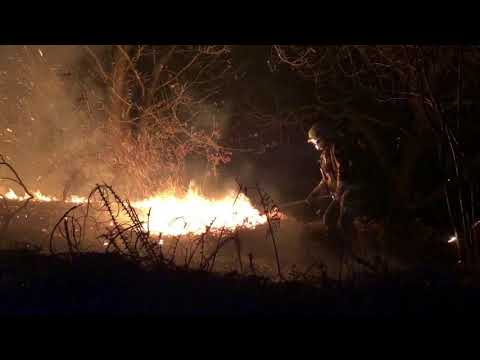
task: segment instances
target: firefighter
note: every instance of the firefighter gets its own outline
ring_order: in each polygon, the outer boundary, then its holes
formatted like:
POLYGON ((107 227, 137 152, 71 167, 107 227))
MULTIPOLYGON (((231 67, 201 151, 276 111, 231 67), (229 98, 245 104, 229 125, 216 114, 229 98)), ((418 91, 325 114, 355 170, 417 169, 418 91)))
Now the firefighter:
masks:
POLYGON ((311 127, 308 133, 308 142, 314 146, 320 155, 319 164, 321 176, 321 181, 308 196, 306 201, 322 219, 323 224, 327 226, 328 236, 342 241, 345 251, 352 251, 356 235, 354 220, 368 221, 374 216, 372 211, 375 204, 375 197, 380 197, 381 193, 375 194, 378 182, 373 180, 371 175, 375 175, 375 171, 367 148, 358 137, 352 135, 339 123, 326 122, 318 122, 311 127))

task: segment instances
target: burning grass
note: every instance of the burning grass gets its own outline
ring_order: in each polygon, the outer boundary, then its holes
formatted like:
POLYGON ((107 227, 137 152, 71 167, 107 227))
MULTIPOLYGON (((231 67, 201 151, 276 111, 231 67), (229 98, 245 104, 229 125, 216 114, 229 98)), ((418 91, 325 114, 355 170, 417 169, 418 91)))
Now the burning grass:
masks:
MULTIPOLYGON (((280 220, 278 209, 265 192, 257 186, 249 193, 258 194, 262 210, 257 209, 246 194, 249 189, 240 185, 237 191, 218 198, 210 198, 204 195, 197 188, 191 187, 185 194, 179 194, 173 191, 165 192, 144 199, 131 202, 122 198, 111 186, 105 184, 96 186, 87 197, 72 195, 61 202, 56 196, 46 195, 39 191, 31 192, 23 185, 24 195, 17 193, 11 188, 0 196, 4 205, 4 211, 1 218, 5 222, 2 237, 6 237, 9 224, 14 217, 20 227, 30 226, 26 220, 31 218, 27 206, 30 200, 36 210, 41 205, 51 204, 47 224, 42 225, 41 231, 50 233, 47 248, 52 255, 67 255, 72 258, 83 252, 93 251, 120 254, 135 262, 151 265, 181 265, 188 268, 194 266, 204 270, 212 271, 222 249, 231 242, 235 245, 239 265, 243 272, 243 265, 239 235, 239 231, 252 230, 259 226, 269 226, 266 230, 266 240, 273 240, 279 276, 280 268, 274 234, 275 226, 280 220), (24 221, 17 215, 24 210, 26 212, 24 221)), ((24 184, 16 173, 16 184, 24 184)), ((4 164, 11 171, 15 170, 8 164, 4 164)))
MULTIPOLYGON (((283 216, 274 202, 260 186, 248 187, 239 185, 238 190, 219 198, 208 198, 193 186, 182 194, 172 191, 160 193, 140 200, 129 201, 122 197, 110 185, 97 185, 86 197, 71 195, 63 201, 39 191, 31 192, 24 185, 24 195, 10 188, 1 196, 3 208, 0 217, 3 227, 2 240, 16 237, 7 229, 12 222, 16 224, 18 240, 28 243, 32 225, 41 209, 48 210, 48 221, 41 214, 38 229, 39 234, 32 237, 45 237, 50 234, 49 238, 38 242, 52 254, 72 259, 84 252, 117 253, 134 262, 150 266, 178 266, 209 271, 223 269, 226 262, 243 272, 270 274, 281 279, 296 273, 295 277, 304 276, 301 269, 305 266, 309 269, 314 261, 328 262, 329 274, 342 273, 343 267, 351 266, 345 271, 354 274, 356 270, 350 265, 340 262, 335 243, 329 250, 328 239, 320 239, 323 248, 315 249, 304 239, 309 237, 300 225, 288 234, 288 230, 277 234, 278 227, 283 216), (300 265, 288 274, 288 265, 300 265), (242 245, 245 238, 256 246, 242 245), (264 265, 271 267, 266 271, 260 269, 264 265)), ((367 271, 375 271, 384 265, 358 256, 348 261, 367 271)), ((14 171, 12 175, 4 178, 20 187, 23 182, 14 171)), ((12 173, 14 167, 3 165, 12 173)), ((39 246, 35 242, 30 248, 39 246)), ((15 247, 10 243, 7 248, 15 247)))
MULTIPOLYGON (((251 204, 240 188, 237 194, 218 201, 208 200, 191 191, 178 201, 171 193, 168 198, 156 197, 140 205, 124 200, 108 185, 97 185, 90 194, 85 204, 78 204, 69 209, 54 226, 50 236, 50 253, 55 254, 61 252, 67 253, 72 257, 84 251, 93 250, 118 253, 136 262, 148 265, 177 265, 183 261, 183 266, 188 268, 194 266, 204 270, 212 271, 219 252, 228 242, 239 243, 238 232, 243 229, 251 229, 268 222, 278 220, 270 210, 265 208, 262 215, 251 204), (177 229, 167 222, 163 222, 167 231, 166 235, 158 228, 152 228, 151 224, 156 225, 167 219, 176 219, 180 214, 183 219, 183 227, 177 229), (97 239, 96 243, 92 243, 90 239, 97 239), (140 216, 139 208, 144 212, 140 216), (191 220, 194 227, 188 225, 191 220), (179 214, 183 210, 187 212, 179 214)), ((238 245, 238 262, 243 266, 238 245)))
MULTIPOLYGON (((192 234, 201 235, 210 226, 215 230, 226 228, 232 230, 238 227, 254 228, 258 225, 267 223, 266 216, 253 206, 249 198, 243 193, 232 192, 224 197, 216 199, 209 198, 201 194, 200 190, 191 185, 186 194, 178 195, 173 191, 168 191, 140 200, 134 201, 130 204, 138 213, 139 218, 144 222, 149 222, 150 234, 172 236, 192 234)), ((60 200, 54 196, 45 195, 38 190, 32 193, 32 201, 41 202, 59 202, 60 200)), ((18 195, 10 188, 8 192, 0 195, 3 198, 19 202, 24 201, 30 197, 28 194, 18 195)), ((85 204, 89 201, 87 197, 72 195, 62 202, 76 204, 85 204)))
POLYGON ((224 228, 232 230, 240 226, 251 228, 266 223, 266 216, 261 214, 259 210, 253 207, 250 200, 244 193, 232 192, 228 195, 219 199, 210 199, 202 196, 197 189, 190 187, 187 193, 181 197, 176 196, 173 192, 162 193, 144 200, 132 202, 132 206, 137 209, 143 218, 147 218, 150 210, 149 224, 151 233, 177 236, 178 235, 194 234, 199 235, 205 232, 206 226, 211 226, 212 230, 220 230, 224 228))

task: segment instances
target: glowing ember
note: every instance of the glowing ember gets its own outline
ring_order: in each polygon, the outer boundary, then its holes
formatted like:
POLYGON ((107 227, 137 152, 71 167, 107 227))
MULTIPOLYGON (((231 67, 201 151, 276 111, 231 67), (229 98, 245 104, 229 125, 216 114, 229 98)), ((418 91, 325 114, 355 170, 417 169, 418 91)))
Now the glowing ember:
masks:
POLYGON ((149 226, 152 233, 161 233, 167 235, 180 235, 189 233, 198 234, 205 232, 206 228, 212 224, 212 229, 234 229, 240 226, 244 226, 248 228, 254 228, 258 225, 266 223, 266 217, 253 207, 250 201, 244 194, 240 194, 237 199, 234 192, 224 198, 216 200, 209 199, 203 196, 193 188, 190 188, 186 195, 182 197, 175 196, 173 193, 163 193, 145 200, 134 202, 131 205, 138 209, 141 220, 146 221, 149 209, 151 209, 149 226))

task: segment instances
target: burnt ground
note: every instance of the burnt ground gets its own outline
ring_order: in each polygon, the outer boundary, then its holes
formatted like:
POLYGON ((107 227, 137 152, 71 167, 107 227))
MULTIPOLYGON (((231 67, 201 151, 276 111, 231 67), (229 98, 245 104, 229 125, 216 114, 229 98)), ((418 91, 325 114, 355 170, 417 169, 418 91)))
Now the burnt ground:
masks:
POLYGON ((0 255, 0 316, 37 315, 155 315, 168 317, 215 316, 243 317, 247 316, 274 318, 278 317, 336 319, 355 318, 362 319, 409 318, 442 319, 467 315, 470 319, 478 315, 478 303, 480 299, 480 278, 476 272, 457 269, 432 270, 426 268, 394 273, 373 274, 353 282, 339 282, 325 278, 313 280, 275 282, 266 278, 239 275, 238 273, 222 274, 209 273, 178 268, 143 269, 118 256, 90 253, 77 256, 73 261, 26 251, 2 251, 0 255))

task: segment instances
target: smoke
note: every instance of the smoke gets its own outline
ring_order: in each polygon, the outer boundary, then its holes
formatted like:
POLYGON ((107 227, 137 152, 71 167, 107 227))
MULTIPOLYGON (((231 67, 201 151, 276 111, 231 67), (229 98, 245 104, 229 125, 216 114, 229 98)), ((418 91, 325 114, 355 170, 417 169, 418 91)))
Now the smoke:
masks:
MULTIPOLYGON (((106 155, 114 142, 105 129, 107 115, 104 106, 106 102, 105 87, 96 81, 90 73, 94 64, 86 51, 80 46, 37 46, 0 46, 0 150, 15 167, 32 191, 38 190, 61 198, 64 191, 85 195, 96 183, 105 182, 117 186, 122 180, 115 171, 114 164, 107 163, 106 155)), ((299 163, 288 148, 284 153, 270 150, 263 154, 238 152, 233 150, 232 162, 225 167, 220 165, 214 170, 202 155, 189 157, 186 166, 187 177, 210 194, 220 196, 238 187, 237 181, 244 185, 260 184, 275 199, 282 201, 301 197, 307 191, 305 186, 297 188, 285 172, 290 165, 299 163)), ((227 99, 219 94, 204 93, 197 89, 191 89, 190 98, 204 100, 191 102, 193 107, 188 109, 183 120, 188 121, 194 129, 209 133, 218 132, 221 143, 229 143, 229 139, 238 135, 232 127, 235 99, 227 99)), ((100 57, 107 47, 98 46, 93 49, 100 57)), ((295 173, 299 179, 304 177, 298 175, 304 170, 299 168, 295 173)))
MULTIPOLYGON (((96 183, 107 182, 117 188, 125 179, 119 175, 127 164, 114 164, 108 156, 113 148, 123 140, 114 137, 107 129, 108 115, 105 106, 108 102, 105 86, 98 82, 98 75, 92 75, 94 63, 82 46, 53 46, 45 45, 19 46, 0 46, 0 151, 16 168, 31 191, 37 190, 59 197, 74 193, 85 195, 96 183)), ((232 102, 222 101, 220 96, 201 93, 193 89, 190 98, 204 100, 191 102, 192 107, 187 109, 184 120, 191 124, 193 131, 203 131, 221 136, 227 134, 230 127, 232 102)), ((195 155, 188 158, 186 173, 192 181, 221 195, 236 185, 232 177, 226 183, 219 179, 218 171, 213 171, 204 157, 195 155)), ((101 59, 107 47, 99 46, 92 48, 101 59)), ((150 189, 153 193, 159 189, 150 189)))
MULTIPOLYGON (((216 100, 207 101, 197 104, 193 104, 189 110, 189 116, 188 121, 191 125, 194 131, 203 131, 210 135, 220 144, 228 143, 228 137, 232 119, 232 101, 221 100, 216 100)), ((226 172, 223 165, 213 167, 204 156, 195 156, 194 154, 187 159, 186 168, 187 177, 206 194, 214 197, 216 196, 221 197, 225 195, 238 187, 235 178, 226 172)), ((202 94, 192 92, 192 98, 202 98, 202 94)), ((236 157, 231 160, 236 162, 236 157)), ((227 166, 231 166, 230 162, 227 166)))
POLYGON ((99 129, 102 113, 98 108, 103 102, 102 89, 90 79, 84 68, 85 51, 79 46, 0 46, 0 153, 4 154, 15 167, 29 188, 58 196, 67 188, 72 191, 86 191, 88 187, 108 176, 97 168, 101 162, 100 155, 105 145, 104 137, 99 129), (89 161, 89 166, 85 166, 85 161, 89 161), (93 172, 98 175, 92 177, 93 172))

